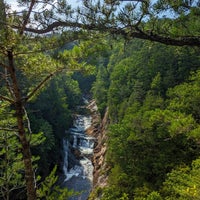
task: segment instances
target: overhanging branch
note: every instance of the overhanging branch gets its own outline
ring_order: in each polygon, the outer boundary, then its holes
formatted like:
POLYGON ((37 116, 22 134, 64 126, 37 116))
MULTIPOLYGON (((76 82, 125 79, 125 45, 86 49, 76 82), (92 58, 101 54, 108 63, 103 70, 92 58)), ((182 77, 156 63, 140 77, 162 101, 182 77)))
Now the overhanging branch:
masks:
POLYGON ((62 27, 69 27, 73 28, 74 27, 87 30, 91 30, 103 32, 108 32, 112 34, 117 34, 131 39, 136 38, 162 43, 167 45, 178 46, 196 46, 200 47, 200 36, 192 37, 180 37, 174 38, 167 36, 163 36, 156 34, 150 33, 146 33, 135 29, 134 31, 130 31, 130 32, 122 28, 118 27, 108 27, 101 24, 84 24, 77 22, 73 22, 65 21, 67 22, 58 21, 54 22, 45 28, 43 29, 36 29, 28 27, 25 28, 25 31, 37 34, 44 34, 52 31, 57 28, 62 27))
POLYGON ((28 22, 32 11, 33 9, 33 7, 36 1, 35 0, 31 0, 31 1, 28 12, 25 18, 20 31, 20 35, 23 35, 23 33, 28 22))
POLYGON ((42 81, 31 91, 31 93, 24 98, 26 102, 32 97, 36 94, 36 92, 40 90, 48 80, 52 78, 55 74, 63 70, 65 68, 61 68, 55 71, 56 72, 51 73, 42 81))
MULTIPOLYGON (((48 33, 52 31, 56 28, 63 27, 72 27, 83 28, 84 26, 83 24, 76 22, 67 22, 57 21, 55 22, 54 22, 46 27, 47 28, 41 29, 37 29, 29 27, 25 27, 25 31, 38 34, 44 34, 48 33)), ((15 26, 15 27, 12 28, 19 28, 15 26)))
MULTIPOLYGON (((148 40, 165 44, 165 45, 180 46, 196 46, 200 47, 200 37, 177 37, 176 39, 168 37, 166 37, 151 33, 152 34, 140 33, 135 32, 128 34, 133 38, 137 38, 141 39, 148 40)), ((126 33, 125 35, 127 35, 126 33)))

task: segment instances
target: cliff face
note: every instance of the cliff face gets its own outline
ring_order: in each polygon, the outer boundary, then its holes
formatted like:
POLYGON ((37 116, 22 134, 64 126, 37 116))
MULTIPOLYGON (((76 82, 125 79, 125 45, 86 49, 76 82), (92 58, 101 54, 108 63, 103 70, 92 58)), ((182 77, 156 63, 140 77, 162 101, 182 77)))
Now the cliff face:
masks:
MULTIPOLYGON (((88 108, 91 112, 92 118, 92 126, 86 131, 88 135, 90 135, 96 138, 96 141, 94 151, 94 155, 92 161, 94 166, 93 181, 93 188, 102 188, 106 186, 107 184, 107 175, 106 173, 108 169, 106 164, 105 157, 107 149, 107 137, 106 133, 107 127, 109 123, 108 114, 108 108, 106 111, 103 119, 102 120, 98 111, 97 106, 95 101, 91 101, 89 105, 88 104, 88 108)), ((94 198, 89 198, 92 199, 94 198)))
POLYGON ((103 119, 100 124, 99 130, 97 138, 97 144, 94 150, 93 164, 94 166, 94 187, 102 187, 106 186, 107 182, 107 176, 105 172, 107 171, 106 168, 107 168, 106 165, 105 159, 107 148, 107 138, 106 131, 108 124, 108 112, 107 110, 103 119))

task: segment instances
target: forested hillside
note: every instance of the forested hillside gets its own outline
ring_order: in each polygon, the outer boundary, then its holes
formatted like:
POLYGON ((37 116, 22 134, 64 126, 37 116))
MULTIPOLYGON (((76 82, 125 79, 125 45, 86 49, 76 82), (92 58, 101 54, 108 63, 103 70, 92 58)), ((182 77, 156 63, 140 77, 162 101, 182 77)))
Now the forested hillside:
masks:
POLYGON ((109 117, 109 126, 107 132, 108 140, 101 142, 106 144, 106 168, 100 172, 108 176, 108 184, 102 188, 97 188, 91 195, 90 199, 115 200, 181 200, 200 199, 200 112, 199 108, 200 92, 200 20, 200 0, 180 0, 176 1, 166 0, 135 0, 131 1, 109 0, 87 0, 81 1, 79 7, 74 7, 66 0, 20 0, 16 1, 0 0, 0 198, 6 200, 24 199, 31 200, 41 199, 58 200, 68 199, 73 193, 66 188, 61 188, 58 183, 58 174, 62 174, 62 140, 66 131, 72 123, 72 114, 83 101, 82 96, 87 95, 96 100, 102 119, 107 109, 109 117))
POLYGON ((100 68, 93 90, 99 106, 104 109, 108 105, 111 123, 108 132, 108 149, 106 161, 109 167, 109 171, 101 173, 109 173, 109 178, 108 187, 98 191, 102 195, 101 199, 133 199, 142 200, 146 199, 150 200, 161 199, 199 199, 200 194, 199 175, 200 137, 199 132, 200 128, 199 124, 200 78, 199 63, 200 65, 199 48, 177 47, 172 47, 139 40, 132 40, 124 44, 121 42, 115 42, 108 64, 100 68))

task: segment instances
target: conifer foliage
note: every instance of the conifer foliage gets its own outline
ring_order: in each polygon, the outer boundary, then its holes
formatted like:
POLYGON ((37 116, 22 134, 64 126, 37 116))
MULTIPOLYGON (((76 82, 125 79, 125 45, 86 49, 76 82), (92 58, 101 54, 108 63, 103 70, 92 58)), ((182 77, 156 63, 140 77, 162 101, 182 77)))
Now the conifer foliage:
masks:
MULTIPOLYGON (((62 198, 68 197, 71 193, 54 186, 57 180, 54 176, 55 170, 47 176, 41 166, 37 167, 37 160, 50 154, 55 147, 59 145, 59 141, 62 137, 61 133, 66 129, 70 122, 70 112, 81 100, 80 96, 81 92, 77 81, 80 74, 74 75, 77 79, 73 80, 72 72, 79 71, 93 75, 89 82, 89 89, 97 71, 96 81, 93 85, 92 91, 100 106, 102 116, 108 105, 111 124, 109 131, 108 151, 107 158, 109 167, 109 186, 102 193, 102 199, 185 199, 198 198, 199 190, 198 176, 199 156, 199 53, 200 40, 199 1, 195 0, 188 1, 182 0, 175 1, 167 0, 150 1, 146 0, 124 1, 96 0, 82 1, 82 5, 74 9, 64 0, 40 0, 18 0, 19 10, 14 11, 4 0, 0 0, 0 140, 0 182, 1 198, 8 200, 11 197, 33 200, 48 195, 49 199, 56 198, 56 193, 48 189, 54 188, 62 198), (37 184, 40 179, 35 172, 37 168, 46 179, 39 189, 37 184), (61 72, 57 79, 49 80, 61 72), (83 44, 79 42, 82 38, 86 40, 83 44), (98 65, 95 72, 93 65, 98 65), (71 49, 65 46, 70 43, 71 49), (157 45, 151 41, 162 43, 157 45), (22 195, 19 198, 15 192, 22 195), (26 194, 22 193, 25 188, 26 194)), ((52 164, 43 158, 43 164, 53 169, 52 164)))

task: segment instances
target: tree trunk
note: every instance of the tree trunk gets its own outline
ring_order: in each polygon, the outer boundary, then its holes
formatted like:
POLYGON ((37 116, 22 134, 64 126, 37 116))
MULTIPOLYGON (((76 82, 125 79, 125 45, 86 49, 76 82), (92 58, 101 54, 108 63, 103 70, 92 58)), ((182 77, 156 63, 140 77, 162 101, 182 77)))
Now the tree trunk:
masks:
POLYGON ((36 194, 35 177, 32 165, 31 155, 30 148, 30 144, 26 137, 25 127, 23 117, 24 119, 24 109, 23 100, 17 79, 16 75, 16 71, 14 65, 13 54, 12 50, 11 50, 7 52, 9 65, 9 69, 8 69, 12 83, 12 88, 14 96, 14 103, 16 114, 18 130, 19 139, 22 146, 22 150, 24 166, 25 170, 25 176, 27 192, 27 200, 36 200, 36 194))

